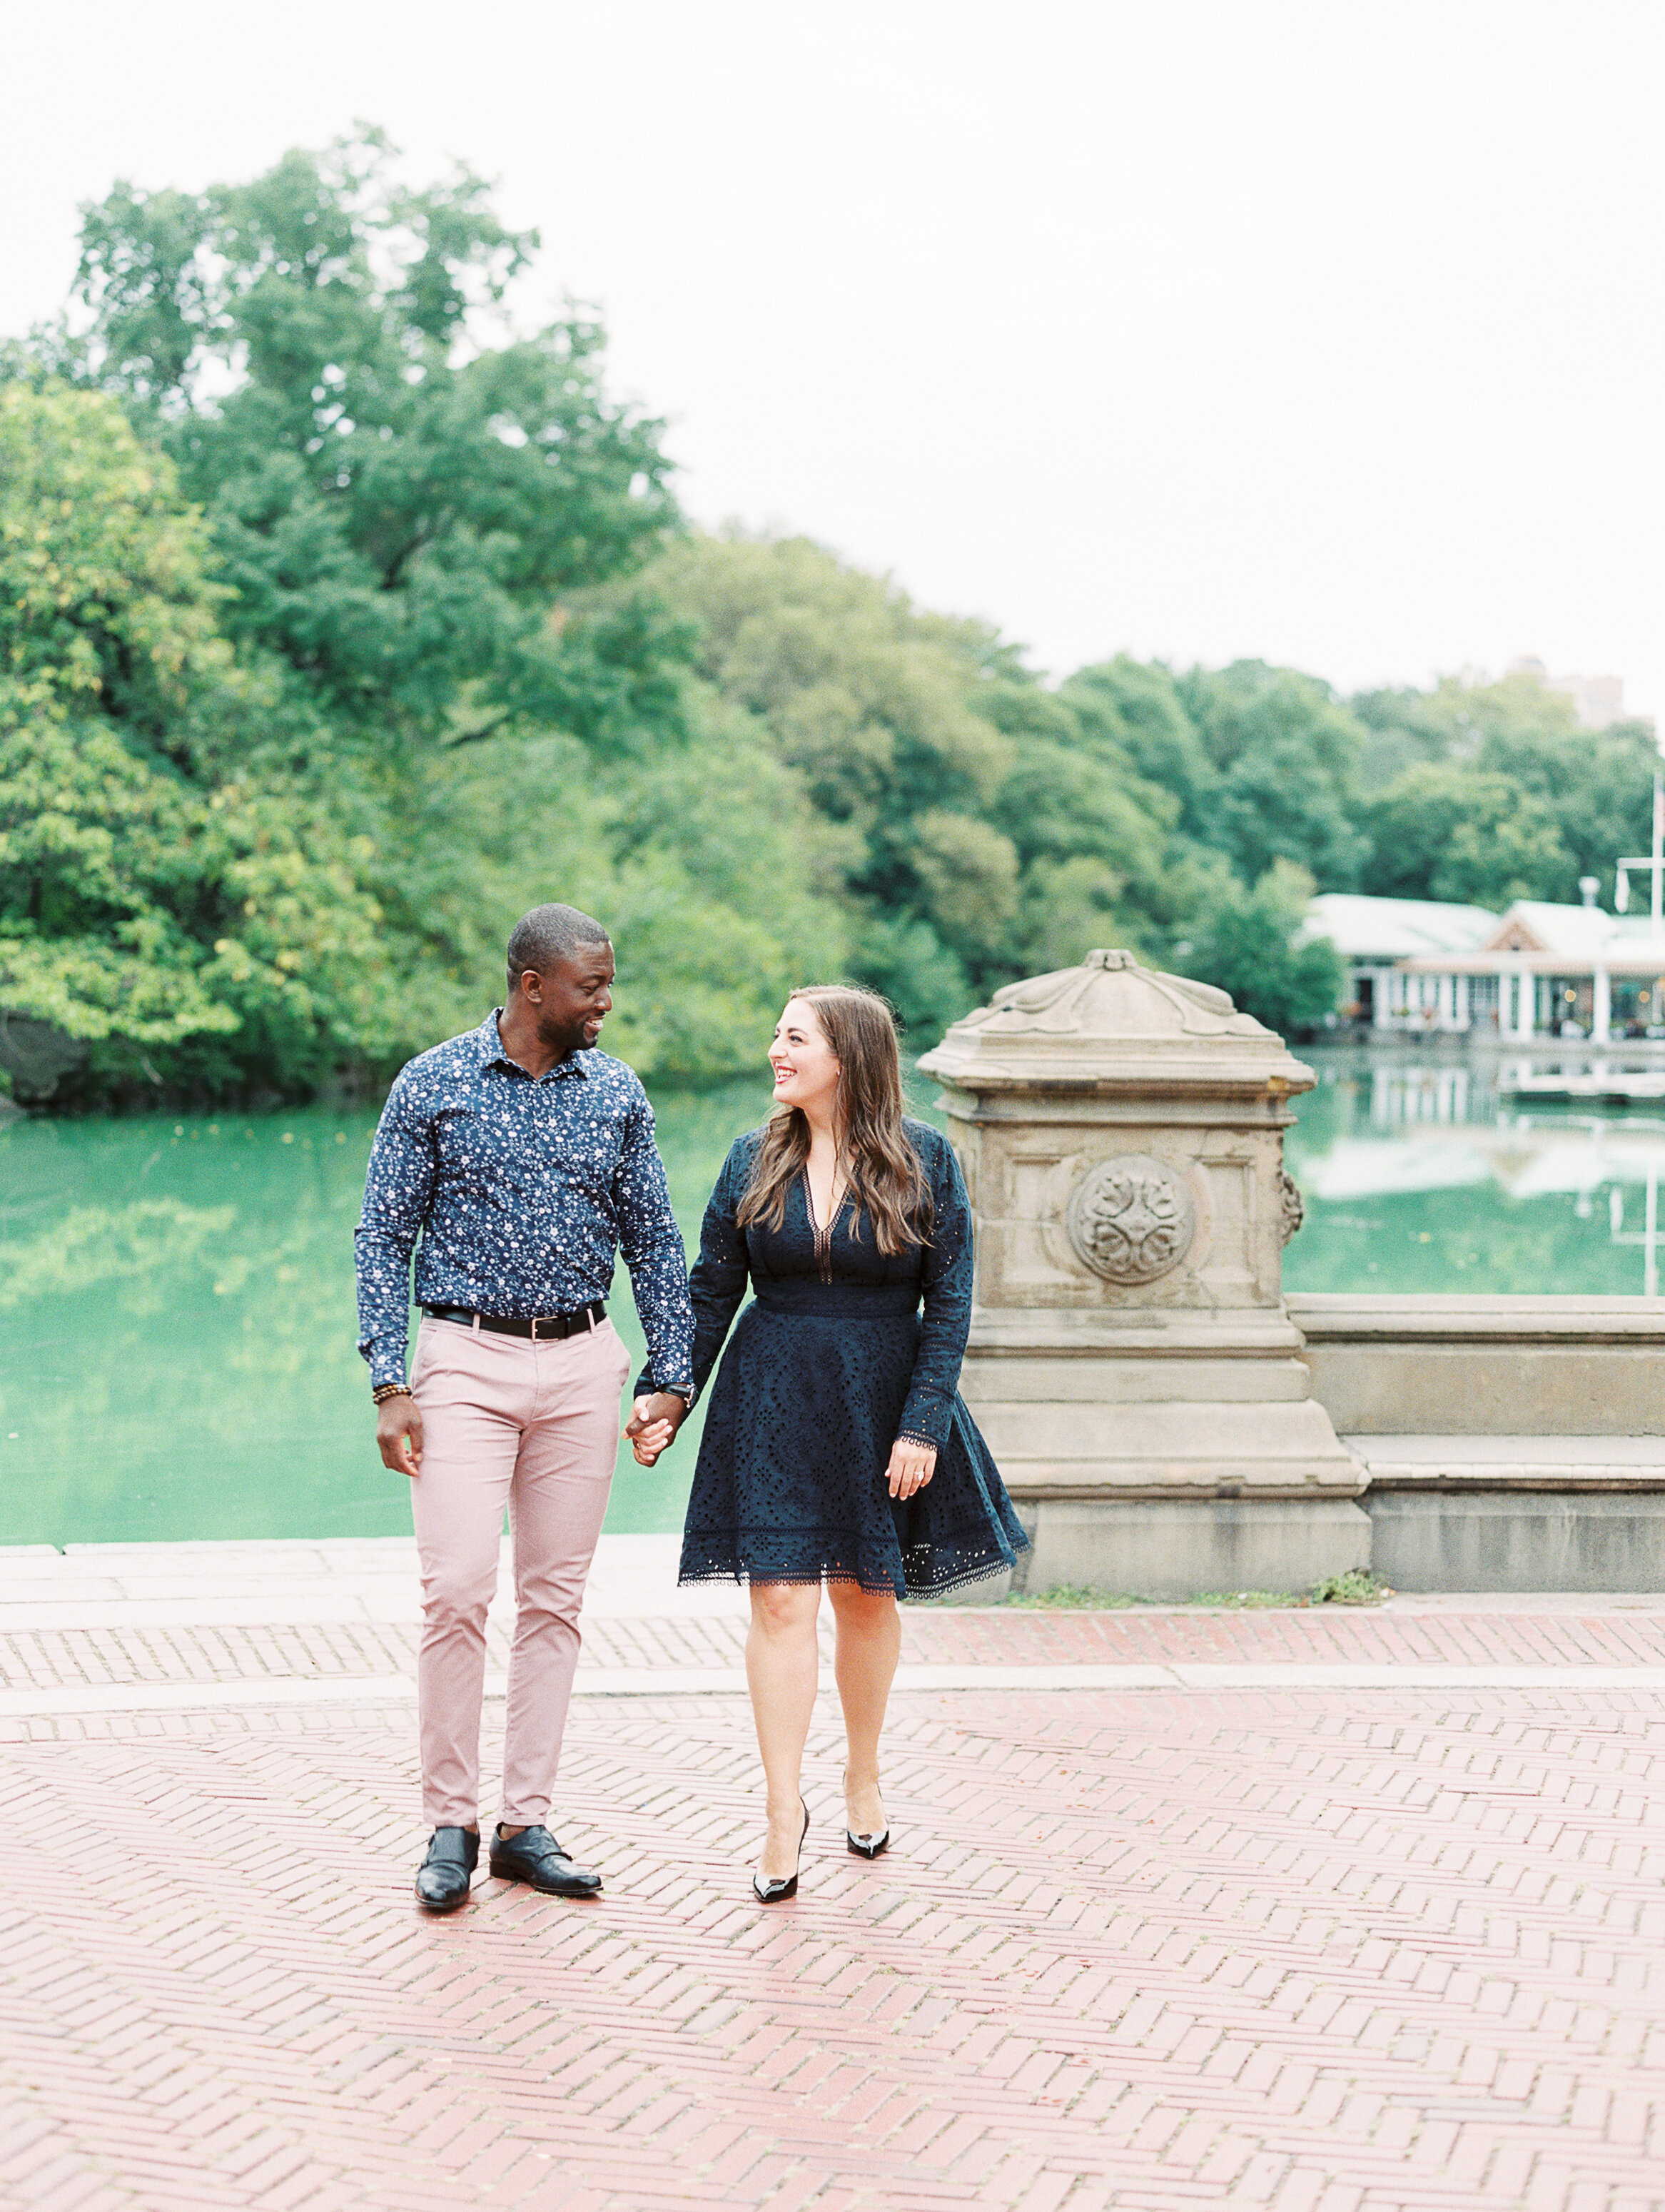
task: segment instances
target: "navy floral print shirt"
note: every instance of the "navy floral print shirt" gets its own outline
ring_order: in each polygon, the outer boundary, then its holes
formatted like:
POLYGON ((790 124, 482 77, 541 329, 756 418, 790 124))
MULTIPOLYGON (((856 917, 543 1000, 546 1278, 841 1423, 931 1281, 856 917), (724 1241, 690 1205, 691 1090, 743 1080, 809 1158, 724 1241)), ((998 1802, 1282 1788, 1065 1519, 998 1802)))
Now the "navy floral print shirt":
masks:
POLYGON ((453 1305, 497 1316, 523 1318, 572 1311, 609 1292, 617 1251, 625 1260, 647 1343, 653 1386, 691 1397, 692 1317, 683 1241, 673 1218, 651 1108, 638 1077, 624 1064, 599 1049, 577 1050, 536 1080, 503 1051, 495 1011, 480 1027, 420 1054, 394 1080, 373 1145, 355 1245, 361 1352, 369 1364, 373 1385, 405 1381, 410 1253, 416 1246, 415 1293, 417 1304, 453 1305))

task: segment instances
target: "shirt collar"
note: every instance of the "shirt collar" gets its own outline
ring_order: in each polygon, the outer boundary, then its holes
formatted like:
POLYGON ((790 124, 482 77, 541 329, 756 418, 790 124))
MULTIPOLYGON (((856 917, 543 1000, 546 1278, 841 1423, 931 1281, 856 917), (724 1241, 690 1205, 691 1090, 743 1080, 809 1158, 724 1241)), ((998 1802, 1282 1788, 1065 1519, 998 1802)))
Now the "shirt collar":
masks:
MULTIPOLYGON (((495 1006, 474 1034, 483 1068, 495 1065, 526 1079, 532 1080, 526 1070, 504 1050, 497 1022, 503 1008, 495 1006)), ((588 1078, 590 1053, 580 1048, 574 1050, 536 1080, 553 1081, 574 1074, 588 1078)))

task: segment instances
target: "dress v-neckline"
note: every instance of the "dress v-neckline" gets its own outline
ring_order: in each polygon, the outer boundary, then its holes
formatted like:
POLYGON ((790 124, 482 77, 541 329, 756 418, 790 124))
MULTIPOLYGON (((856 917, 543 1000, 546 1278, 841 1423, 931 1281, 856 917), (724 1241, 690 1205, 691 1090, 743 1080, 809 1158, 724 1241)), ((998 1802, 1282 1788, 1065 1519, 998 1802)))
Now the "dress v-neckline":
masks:
POLYGON ((849 1186, 848 1177, 842 1191, 838 1191, 836 1200, 832 1203, 829 1219, 823 1228, 817 1221, 815 1211, 813 1190, 806 1164, 802 1172, 806 1215, 813 1235, 818 1244, 823 1237, 829 1237, 842 1213, 849 1194, 849 1186))
POLYGON ((811 1229, 818 1271, 824 1282, 832 1279, 831 1250, 833 1235, 849 1195, 848 1177, 844 1188, 831 1205, 830 1217, 824 1227, 817 1222, 812 1188, 806 1162, 801 1175, 807 1220, 811 1229))

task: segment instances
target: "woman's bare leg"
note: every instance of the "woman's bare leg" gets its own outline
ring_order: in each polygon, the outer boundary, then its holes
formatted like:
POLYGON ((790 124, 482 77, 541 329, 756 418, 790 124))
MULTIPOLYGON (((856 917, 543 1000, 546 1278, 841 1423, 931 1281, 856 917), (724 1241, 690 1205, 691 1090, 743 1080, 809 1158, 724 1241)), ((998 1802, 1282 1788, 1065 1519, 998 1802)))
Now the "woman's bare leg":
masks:
POLYGON ((746 1645, 746 1669, 759 1747, 766 1775, 768 1828, 757 1871, 764 1881, 788 1879, 796 1869, 803 1825, 801 1776, 803 1753, 812 1717, 817 1680, 817 1621, 821 1585, 754 1582, 750 1588, 751 1617, 746 1645))
POLYGON ((835 1674, 846 1725, 848 1752, 845 1786, 848 1825, 853 1834, 877 1834, 887 1826, 879 1786, 879 1742, 900 1649, 900 1623, 896 1601, 891 1591, 871 1592, 849 1581, 829 1581, 828 1587, 836 1620, 835 1674))

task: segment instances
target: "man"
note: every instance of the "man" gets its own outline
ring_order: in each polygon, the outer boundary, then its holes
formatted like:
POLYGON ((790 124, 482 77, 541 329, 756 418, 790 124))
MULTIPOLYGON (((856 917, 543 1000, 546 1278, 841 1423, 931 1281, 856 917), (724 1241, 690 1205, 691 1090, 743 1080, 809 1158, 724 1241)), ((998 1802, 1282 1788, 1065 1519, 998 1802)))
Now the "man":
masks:
POLYGON ((592 1896, 601 1876, 573 1863, 546 1826, 580 1643, 578 1615, 611 1486, 629 1356, 603 1304, 622 1249, 648 1344, 653 1389, 637 1401, 628 1435, 656 1420, 678 1426, 690 1401, 692 1324, 683 1243, 672 1217, 649 1103, 634 1072, 595 1047, 611 1001, 614 951, 602 926, 569 906, 548 903, 525 915, 508 940, 507 1002, 477 1029, 419 1055, 393 1083, 372 1149, 356 1249, 361 1352, 369 1363, 382 1462, 410 1477, 424 1598, 418 1688, 424 1814, 434 1831, 416 1885, 419 1901, 435 1912, 462 1905, 478 1857, 478 1752, 488 1607, 494 1593, 504 1507, 513 1534, 518 1614, 509 1668, 501 1818, 489 1847, 489 1872, 560 1896, 592 1896), (410 1382, 405 1382, 409 1263, 419 1234, 415 1297, 423 1311, 410 1382))

